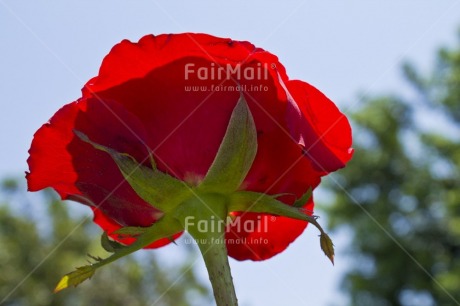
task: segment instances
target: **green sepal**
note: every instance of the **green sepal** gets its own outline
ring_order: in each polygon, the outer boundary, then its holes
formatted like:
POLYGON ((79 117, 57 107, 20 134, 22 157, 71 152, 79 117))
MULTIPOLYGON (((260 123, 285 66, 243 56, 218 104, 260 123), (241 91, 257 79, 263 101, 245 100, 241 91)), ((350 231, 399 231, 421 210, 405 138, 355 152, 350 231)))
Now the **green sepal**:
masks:
POLYGON ((316 217, 312 216, 306 215, 301 208, 290 206, 272 197, 272 196, 261 193, 248 191, 240 191, 232 194, 230 198, 229 211, 254 212, 271 214, 303 220, 312 223, 316 222, 316 217))
POLYGON ((199 190, 223 192, 232 192, 238 189, 241 185, 252 165, 257 152, 257 132, 253 117, 242 93, 233 111, 224 137, 221 143, 216 156, 205 177, 199 186, 199 190))
POLYGON ((227 197, 216 193, 204 193, 202 194, 197 194, 186 201, 176 210, 173 213, 173 217, 181 223, 184 229, 192 235, 196 239, 206 239, 212 236, 223 234, 217 229, 221 227, 225 227, 226 218, 228 214, 227 197), (199 220, 204 220, 209 223, 212 229, 208 231, 199 230, 199 220), (187 218, 189 218, 192 217, 191 222, 187 222, 187 218))
POLYGON ((115 249, 113 254, 107 258, 103 259, 98 257, 89 256, 97 262, 85 266, 79 267, 74 271, 67 274, 61 279, 55 289, 55 293, 71 286, 76 286, 93 276, 96 270, 101 267, 106 265, 134 252, 162 238, 169 238, 183 229, 181 224, 176 219, 168 217, 164 217, 151 226, 130 245, 122 247, 124 248, 115 249))
POLYGON ((101 246, 108 252, 113 253, 120 249, 125 247, 125 246, 115 241, 110 239, 106 231, 101 236, 101 246))
POLYGON ((123 238, 128 237, 136 237, 144 233, 145 233, 148 228, 149 227, 124 227, 117 230, 112 233, 113 234, 117 235, 123 238))
POLYGON ((298 208, 303 207, 311 197, 312 195, 312 188, 310 187, 300 198, 296 200, 292 206, 298 208))
POLYGON ((331 261, 333 263, 333 259, 334 253, 333 244, 329 236, 324 231, 317 221, 317 217, 305 214, 305 211, 301 208, 290 206, 282 202, 277 200, 271 196, 261 193, 246 191, 240 191, 232 194, 230 198, 228 209, 229 211, 265 213, 297 219, 306 221, 314 225, 321 233, 320 244, 322 249, 331 261))
POLYGON ((183 201, 189 197, 191 193, 191 189, 186 183, 158 170, 155 166, 155 161, 150 153, 150 160, 153 168, 150 168, 138 163, 133 157, 125 153, 120 153, 108 147, 96 143, 90 140, 87 135, 75 129, 74 132, 81 140, 90 144, 95 148, 109 154, 115 162, 126 180, 135 191, 143 200, 165 213, 172 210, 183 201))
POLYGON ((269 195, 272 197, 276 199, 283 196, 296 196, 292 193, 278 193, 280 194, 269 195))

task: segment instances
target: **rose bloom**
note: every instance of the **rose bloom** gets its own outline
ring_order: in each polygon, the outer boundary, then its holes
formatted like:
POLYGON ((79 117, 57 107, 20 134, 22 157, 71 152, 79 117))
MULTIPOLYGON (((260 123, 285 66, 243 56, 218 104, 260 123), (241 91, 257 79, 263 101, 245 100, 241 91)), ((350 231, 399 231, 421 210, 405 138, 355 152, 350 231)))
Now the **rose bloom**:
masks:
MULTIPOLYGON (((94 211, 94 222, 110 234, 121 227, 132 226, 148 227, 161 217, 162 212, 140 198, 127 182, 110 155, 95 148, 77 137, 73 130, 81 131, 93 141, 134 157, 136 161, 150 167, 149 150, 153 153, 158 169, 194 186, 202 180, 214 159, 241 91, 244 95, 255 121, 258 147, 256 158, 240 189, 271 194, 282 194, 278 199, 290 206, 309 189, 318 186, 322 176, 343 167, 352 156, 350 127, 347 119, 327 97, 314 87, 302 81, 290 80, 276 56, 247 42, 201 34, 184 33, 157 36, 147 35, 136 43, 125 40, 115 46, 104 59, 98 75, 87 82, 79 99, 62 107, 35 133, 29 153, 27 179, 30 192, 49 187, 54 188, 62 198, 76 201, 89 206, 94 211)), ((230 212, 235 219, 228 227, 226 235, 229 256, 239 260, 265 260, 281 252, 305 230, 307 222, 279 216, 275 217, 256 213, 230 212)), ((154 248, 169 244, 171 239, 160 239, 147 247, 154 248)), ((126 244, 132 243, 135 238, 110 237, 126 244)), ((311 198, 303 207, 308 211, 313 211, 313 202, 311 198)))

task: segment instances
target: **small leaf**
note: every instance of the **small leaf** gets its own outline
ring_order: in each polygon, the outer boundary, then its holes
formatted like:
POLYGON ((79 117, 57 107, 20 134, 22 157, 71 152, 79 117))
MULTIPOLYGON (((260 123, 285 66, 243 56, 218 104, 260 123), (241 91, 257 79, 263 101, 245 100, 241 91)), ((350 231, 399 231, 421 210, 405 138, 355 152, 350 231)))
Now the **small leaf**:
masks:
POLYGON ((101 246, 108 252, 114 253, 115 252, 120 249, 124 248, 125 246, 117 242, 112 240, 108 237, 107 232, 104 232, 101 237, 101 246))
POLYGON ((95 269, 92 265, 89 265, 85 266, 79 267, 74 271, 65 275, 59 282, 54 290, 54 293, 56 293, 71 286, 75 287, 87 279, 91 278, 94 274, 95 273, 95 269))
POLYGON ((321 248, 326 256, 329 258, 333 265, 334 265, 334 247, 333 243, 331 239, 327 234, 323 232, 320 236, 320 242, 321 248))
POLYGON ((304 193, 301 198, 297 199, 293 205, 291 206, 295 207, 300 208, 304 206, 310 198, 312 195, 312 189, 311 187, 307 190, 308 191, 304 193))
POLYGON ((257 132, 253 118, 243 94, 241 94, 240 98, 233 111, 225 134, 215 158, 199 188, 206 190, 216 190, 220 192, 225 191, 231 192, 237 190, 243 182, 253 163, 257 152, 257 132))
POLYGON ((88 257, 94 260, 95 262, 88 266, 79 267, 76 271, 71 272, 63 277, 56 287, 55 292, 62 290, 71 286, 76 286, 93 275, 96 269, 106 265, 134 252, 160 239, 172 237, 175 234, 183 230, 183 228, 179 222, 171 217, 164 217, 156 222, 151 226, 146 229, 144 233, 140 235, 133 243, 116 250, 112 255, 104 259, 88 254, 88 257))

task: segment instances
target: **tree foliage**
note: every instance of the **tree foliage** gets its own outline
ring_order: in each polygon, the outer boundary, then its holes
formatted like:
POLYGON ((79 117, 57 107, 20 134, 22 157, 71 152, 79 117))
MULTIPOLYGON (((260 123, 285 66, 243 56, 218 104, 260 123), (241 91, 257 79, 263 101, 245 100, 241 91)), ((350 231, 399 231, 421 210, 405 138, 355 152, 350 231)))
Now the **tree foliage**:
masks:
POLYGON ((394 96, 386 96, 367 99, 362 107, 352 115, 355 133, 355 155, 349 166, 338 174, 330 185, 335 195, 335 202, 329 207, 330 225, 333 229, 349 230, 351 241, 348 251, 353 263, 343 281, 343 289, 349 294, 351 305, 460 305, 460 133, 460 45, 455 48, 440 50, 435 69, 429 76, 424 76, 415 69, 413 65, 405 64, 404 69, 406 77, 415 90, 413 99, 394 96))
MULTIPOLYGON (((100 231, 84 214, 77 218, 69 212, 69 203, 62 203, 53 192, 48 190, 33 198, 35 203, 31 203, 22 185, 14 180, 4 180, 0 196, 0 305, 67 305, 71 306, 96 305, 128 305, 132 306, 151 305, 202 305, 210 302, 210 290, 197 279, 191 268, 192 262, 178 263, 173 266, 166 266, 155 255, 155 251, 143 251, 141 256, 129 256, 97 272, 91 280, 84 283, 77 288, 53 294, 53 290, 59 280, 64 274, 85 263, 85 254, 104 257, 109 255, 100 247, 100 231)), ((189 258, 195 257, 188 248, 189 258)))

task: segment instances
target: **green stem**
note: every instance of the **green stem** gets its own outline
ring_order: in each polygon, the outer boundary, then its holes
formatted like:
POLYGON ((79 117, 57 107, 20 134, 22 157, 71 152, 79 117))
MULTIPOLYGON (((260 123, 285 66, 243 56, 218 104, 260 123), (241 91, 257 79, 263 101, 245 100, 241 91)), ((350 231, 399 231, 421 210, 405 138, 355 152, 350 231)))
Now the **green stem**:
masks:
POLYGON ((217 306, 237 306, 238 304, 230 269, 225 241, 225 234, 227 211, 226 198, 213 194, 206 194, 196 198, 189 199, 178 211, 178 219, 183 223, 184 227, 196 241, 202 254, 209 276, 212 286, 217 306))
POLYGON ((205 243, 198 243, 199 247, 204 259, 212 286, 217 306, 235 306, 238 304, 231 274, 225 242, 222 238, 217 244, 215 240, 209 244, 205 243))

